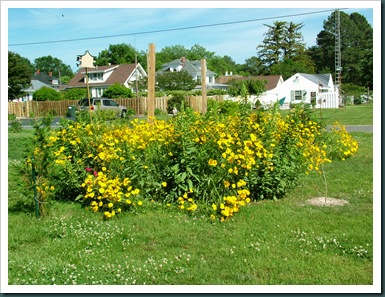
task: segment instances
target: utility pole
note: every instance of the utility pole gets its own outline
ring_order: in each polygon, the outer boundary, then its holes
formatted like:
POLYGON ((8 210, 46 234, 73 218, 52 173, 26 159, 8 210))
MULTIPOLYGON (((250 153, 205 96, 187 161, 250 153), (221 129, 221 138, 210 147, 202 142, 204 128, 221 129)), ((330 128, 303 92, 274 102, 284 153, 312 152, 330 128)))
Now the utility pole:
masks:
POLYGON ((205 59, 201 59, 201 79, 202 97, 202 114, 204 115, 207 111, 207 106, 206 87, 206 61, 205 59))
POLYGON ((153 121, 154 114, 155 92, 155 44, 149 44, 148 61, 148 100, 147 104, 148 108, 148 120, 151 124, 153 121))

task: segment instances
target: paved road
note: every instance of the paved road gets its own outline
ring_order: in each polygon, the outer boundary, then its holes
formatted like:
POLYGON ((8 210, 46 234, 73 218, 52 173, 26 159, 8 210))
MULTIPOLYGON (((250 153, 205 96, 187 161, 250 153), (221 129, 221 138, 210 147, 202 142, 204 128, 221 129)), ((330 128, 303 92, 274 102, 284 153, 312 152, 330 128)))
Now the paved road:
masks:
POLYGON ((364 132, 373 133, 373 126, 371 125, 345 125, 347 131, 350 132, 364 132))

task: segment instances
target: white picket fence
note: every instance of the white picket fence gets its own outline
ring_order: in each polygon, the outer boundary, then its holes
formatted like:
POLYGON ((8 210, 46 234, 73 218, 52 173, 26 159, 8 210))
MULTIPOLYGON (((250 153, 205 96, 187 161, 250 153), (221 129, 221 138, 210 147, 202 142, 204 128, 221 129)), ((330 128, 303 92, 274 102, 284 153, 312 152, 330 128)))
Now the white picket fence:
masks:
POLYGON ((333 92, 331 93, 322 93, 320 97, 321 97, 317 102, 315 108, 339 108, 340 103, 339 101, 339 97, 337 92, 333 92))

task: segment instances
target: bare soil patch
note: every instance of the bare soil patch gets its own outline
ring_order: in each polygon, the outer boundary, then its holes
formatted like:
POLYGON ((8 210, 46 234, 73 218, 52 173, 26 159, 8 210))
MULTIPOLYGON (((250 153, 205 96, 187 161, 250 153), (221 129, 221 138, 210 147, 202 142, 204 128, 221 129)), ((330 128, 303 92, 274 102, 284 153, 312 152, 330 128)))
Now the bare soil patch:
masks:
POLYGON ((348 202, 347 200, 329 197, 321 197, 317 197, 315 198, 309 199, 305 202, 308 204, 314 205, 317 206, 342 206, 348 204, 348 202))

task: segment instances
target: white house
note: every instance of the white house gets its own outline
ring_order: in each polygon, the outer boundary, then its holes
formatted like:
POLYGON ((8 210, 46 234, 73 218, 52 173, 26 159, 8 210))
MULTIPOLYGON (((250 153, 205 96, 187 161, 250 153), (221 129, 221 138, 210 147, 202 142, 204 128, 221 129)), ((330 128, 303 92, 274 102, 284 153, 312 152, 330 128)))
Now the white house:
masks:
POLYGON ((60 87, 60 82, 57 78, 52 75, 52 72, 49 72, 49 74, 41 73, 39 69, 37 69, 34 75, 31 79, 31 83, 29 87, 28 88, 23 90, 24 94, 21 98, 13 100, 14 101, 19 102, 32 101, 34 92, 38 90, 43 87, 48 87, 52 88, 56 90, 60 87))
MULTIPOLYGON (((90 96, 99 98, 103 96, 103 92, 110 86, 118 83, 128 88, 131 88, 134 92, 134 83, 142 77, 147 77, 147 74, 140 64, 121 64, 119 65, 115 65, 97 66, 94 68, 87 69, 88 76, 89 80, 88 81, 90 92, 90 96)), ((86 68, 81 68, 66 86, 67 89, 72 88, 86 88, 86 68)))
POLYGON ((282 108, 289 108, 290 103, 315 103, 316 108, 322 107, 325 108, 339 108, 339 97, 338 90, 335 88, 331 74, 313 74, 297 73, 286 80, 275 88, 267 91, 259 98, 262 104, 271 104, 280 101, 282 108))

